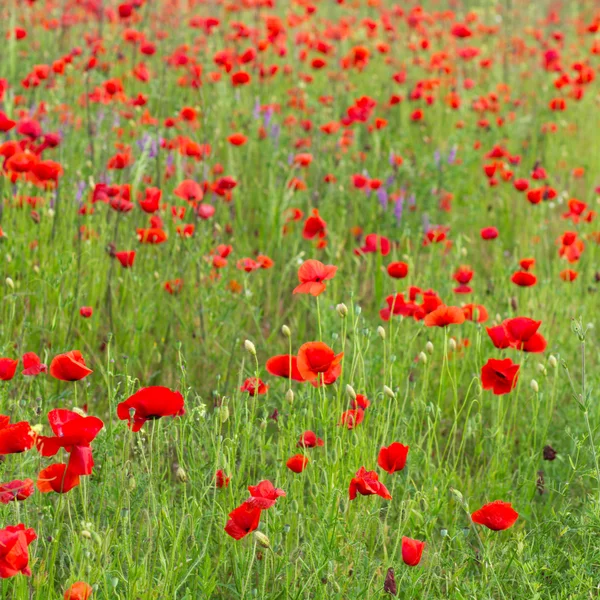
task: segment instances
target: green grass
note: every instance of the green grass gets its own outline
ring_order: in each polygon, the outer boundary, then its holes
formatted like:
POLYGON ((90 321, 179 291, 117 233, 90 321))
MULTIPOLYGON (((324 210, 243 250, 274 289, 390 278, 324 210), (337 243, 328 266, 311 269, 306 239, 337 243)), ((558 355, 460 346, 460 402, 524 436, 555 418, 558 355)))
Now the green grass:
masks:
MULTIPOLYGON (((598 596, 600 487, 592 449, 599 436, 598 221, 574 223, 561 217, 573 197, 598 210, 596 170, 600 156, 596 80, 587 85, 579 102, 552 87, 557 75, 541 69, 543 47, 526 29, 538 26, 545 41, 555 29, 565 34, 562 62, 572 77, 574 61, 600 64, 590 49, 597 35, 578 33, 574 18, 593 23, 592 5, 564 5, 560 24, 538 24, 549 7, 465 3, 455 11, 459 22, 472 9, 490 26, 499 12, 506 17, 497 34, 456 41, 447 34, 454 20, 435 19, 426 27, 431 49, 415 53, 428 63, 433 53, 446 50, 457 80, 413 63, 410 45, 423 37, 394 16, 397 39, 381 30, 370 39, 359 21, 379 18, 384 8, 319 1, 317 13, 293 29, 286 24, 288 13, 302 14, 299 4, 227 13, 223 4, 170 7, 168 2, 146 2, 133 26, 158 44, 155 56, 143 56, 122 39, 125 24, 91 18, 52 30, 41 19, 83 14, 75 7, 38 1, 29 7, 15 1, 0 5, 1 36, 18 25, 28 29, 26 40, 4 42, 0 73, 10 84, 0 108, 18 122, 19 111, 33 109, 45 132, 61 131, 62 142, 42 155, 64 167, 57 192, 0 177, 3 283, 0 307, 0 356, 15 358, 34 350, 48 365, 54 355, 78 348, 94 373, 76 384, 18 374, 0 386, 0 413, 49 429, 46 414, 53 408, 83 407, 106 424, 93 443, 94 473, 66 495, 35 493, 23 502, 0 505, 0 527, 23 523, 39 536, 29 548, 32 575, 0 580, 0 597, 13 600, 59 598, 70 584, 81 579, 94 587, 93 600, 382 598, 387 568, 394 567, 400 598, 512 599, 578 599, 598 596), (150 221, 137 204, 137 193, 152 185, 161 187, 163 204, 185 206, 172 190, 185 178, 215 181, 214 165, 238 181, 230 203, 214 196, 215 217, 200 221, 189 208, 184 221, 197 225, 193 238, 180 239, 170 209, 160 211, 169 240, 160 246, 139 244, 135 232, 150 221), (232 21, 265 30, 264 16, 280 15, 287 30, 284 58, 270 48, 258 60, 281 69, 273 79, 261 81, 253 64, 250 85, 234 89, 226 72, 216 84, 208 80, 215 52, 226 48, 243 53, 252 41, 224 39, 232 21), (411 318, 379 319, 388 295, 412 286, 435 290, 449 306, 471 301, 486 306, 489 321, 429 329, 411 318), (265 360, 320 338, 343 356, 343 373, 331 387, 292 383, 268 375, 265 360), (514 178, 529 176, 539 160, 559 198, 533 206, 507 181, 490 188, 483 170, 485 155, 497 143, 522 156, 514 178), (161 384, 184 394, 186 415, 148 422, 137 434, 116 418, 116 406, 140 388, 161 384), (259 531, 269 537, 268 549, 252 534, 236 542, 223 531, 230 512, 248 498, 247 487, 267 478, 288 494, 262 514, 259 531), (517 315, 538 319, 549 346, 542 355, 495 349, 484 328, 517 315), (341 133, 327 136, 318 127, 339 118, 363 94, 378 101, 372 116, 388 119, 386 128, 369 132, 367 124, 354 124, 350 147, 340 148, 341 133), (78 214, 78 185, 88 206, 93 185, 108 175, 113 183, 132 184, 133 211, 120 214, 98 201, 91 216, 78 214), (479 372, 488 359, 509 357, 521 365, 518 386, 504 397, 482 390, 479 372), (312 257, 339 268, 320 298, 292 295, 301 261, 312 257), (520 516, 513 528, 497 533, 472 524, 468 514, 497 498, 511 503, 520 516), (389 192, 407 195, 401 217, 351 185, 351 175, 364 172, 383 181, 395 176, 389 192), (195 161, 163 148, 154 156, 135 145, 141 138, 173 139, 178 134, 213 148, 207 161, 195 161), (326 68, 317 72, 299 58, 298 32, 312 32, 335 46, 326 68), (25 90, 20 83, 35 65, 50 64, 79 45, 83 51, 51 84, 25 90), (327 248, 301 238, 303 221, 284 225, 290 207, 318 211, 327 223, 327 248), (348 497, 349 482, 360 467, 376 470, 394 498, 348 497), (112 78, 122 79, 127 100, 147 93, 147 106, 86 102, 85 95, 112 78), (204 73, 198 89, 177 84, 185 69, 166 65, 164 59, 183 45, 204 73), (410 446, 406 469, 391 475, 376 467, 379 449, 396 441, 410 446), (372 400, 363 422, 352 431, 338 425, 342 413, 350 407, 347 384, 372 400), (395 242, 390 255, 355 256, 357 226, 395 242), (570 265, 559 257, 556 238, 575 230, 586 245, 579 262, 570 265), (516 287, 509 279, 524 257, 535 257, 538 284, 529 288, 516 287), (401 561, 402 536, 427 541, 422 563, 412 569, 401 561), (279 105, 266 128, 280 126, 280 137, 259 138, 260 121, 252 117, 256 103, 279 105), (494 91, 499 94, 499 112, 486 114, 491 127, 481 128, 471 102, 494 91), (452 246, 422 245, 424 221, 449 226, 452 246), (338 62, 358 43, 372 50, 366 70, 342 70, 338 62), (418 80, 440 78, 432 106, 406 100, 418 80), (105 170, 117 142, 130 144, 135 162, 122 171, 105 170), (472 295, 455 295, 452 274, 463 263, 475 270, 472 295), (84 38, 101 30, 105 41, 99 68, 83 72, 91 51, 84 38), (273 258, 273 268, 247 273, 236 269, 237 260, 259 254, 273 258), (200 126, 163 127, 187 105, 198 109, 200 126), (191 16, 220 17, 222 26, 211 36, 188 26, 191 16), (269 384, 268 394, 252 398, 238 389, 246 378, 258 376, 269 384), (208 258, 219 243, 234 248, 217 279, 208 258), (124 269, 106 250, 111 242, 119 250, 137 250, 134 268, 124 269), (327 23, 344 19, 356 19, 343 39, 326 38, 327 23), (310 429, 325 441, 323 448, 296 449, 299 434, 310 429), (396 282, 384 270, 395 259, 409 263, 409 277, 396 282), (287 470, 285 461, 300 451, 311 460, 301 475, 287 470), (456 58, 456 46, 481 47, 481 56, 467 64, 456 58), (310 151, 314 160, 306 170, 288 165, 288 156, 310 151), (525 40, 531 56, 504 51, 509 36, 525 40), (40 196, 39 223, 16 199, 40 196), (153 76, 145 84, 131 76, 132 67, 143 61, 153 76), (453 193, 452 211, 442 211, 433 188, 453 193), (462 106, 452 111, 443 100, 457 82, 462 106), (567 111, 552 113, 547 103, 558 95, 567 97, 567 111), (499 239, 484 243, 478 232, 487 225, 499 228, 499 239), (213 477, 219 468, 232 478, 228 488, 216 489, 213 477), (249 136, 246 145, 233 148, 225 138, 235 131, 249 136), (181 278, 182 293, 168 295, 164 282, 181 278), (295 192, 287 187, 293 176, 303 179, 308 190, 295 192), (565 267, 579 272, 572 284, 559 279, 565 267), (374 46, 381 40, 391 44, 390 55, 379 55, 374 46), (392 151, 405 159, 396 170, 387 162, 392 151), (542 459, 546 444, 557 450, 554 462, 542 459), (406 69, 407 83, 394 84, 392 74, 406 69), (409 114, 423 107, 425 120, 413 124, 409 114), (405 96, 400 105, 386 106, 392 92, 405 96), (290 91, 303 100, 304 109, 289 105, 290 91), (90 320, 78 315, 83 305, 95 308, 90 320), (466 76, 477 82, 471 91, 459 86, 466 76), (256 345, 256 359, 243 347, 246 339, 256 345), (146 108, 159 124, 142 124, 146 108), (479 59, 493 57, 490 69, 479 68, 479 59), (83 225, 95 233, 88 238, 77 235, 83 225), (322 182, 328 172, 338 177, 335 185, 322 182), (340 302, 349 308, 345 319, 335 309, 340 302), (558 125, 555 133, 541 132, 550 121, 558 125), (300 79, 301 72, 315 76, 311 84, 300 79), (587 325, 583 366, 581 337, 587 325), (447 163, 453 147, 459 161, 447 163), (311 119, 310 132, 299 125, 311 119)), ((3 457, 0 481, 33 478, 52 461, 33 450, 3 457)), ((424 3, 430 13, 448 9, 445 3, 424 3)))

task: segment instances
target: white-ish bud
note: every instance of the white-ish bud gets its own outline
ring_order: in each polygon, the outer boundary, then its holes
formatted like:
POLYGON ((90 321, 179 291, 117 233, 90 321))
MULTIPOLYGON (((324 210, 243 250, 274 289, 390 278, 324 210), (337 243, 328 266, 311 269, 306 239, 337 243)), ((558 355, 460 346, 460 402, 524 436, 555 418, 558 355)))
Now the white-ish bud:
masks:
POLYGON ((245 340, 244 342, 244 346, 247 352, 249 352, 252 356, 256 356, 256 349, 254 344, 249 340, 245 340))
POLYGON ((254 536, 257 543, 264 548, 268 548, 267 549, 271 547, 269 538, 266 535, 259 531, 254 531, 254 536))
POLYGON ((426 344, 425 349, 427 353, 431 355, 434 351, 434 346, 432 342, 428 341, 426 344))
POLYGON ((348 310, 347 306, 343 303, 341 303, 336 306, 336 310, 338 314, 341 318, 345 318, 348 314, 348 310))
POLYGON ((377 333, 382 340, 385 340, 386 338, 386 333, 385 329, 381 326, 378 326, 377 331, 377 333))
POLYGON ((558 362, 555 356, 551 355, 550 355, 548 359, 548 364, 553 368, 557 368, 558 364, 558 362))
POLYGON ((456 340, 454 338, 450 338, 450 339, 448 343, 450 351, 454 352, 456 350, 457 346, 456 340))
POLYGON ((286 337, 289 338, 291 337, 291 332, 290 328, 286 325, 283 325, 281 329, 282 334, 286 337))
POLYGON ((384 394, 390 398, 393 399, 397 398, 396 397, 396 395, 392 389, 386 385, 384 385, 383 388, 384 394))
POLYGON ((13 279, 9 277, 6 277, 5 282, 8 287, 14 290, 15 286, 13 279))
POLYGON ((353 400, 355 400, 357 395, 354 389, 351 385, 347 384, 346 388, 346 392, 349 397, 353 400))
POLYGON ((286 392, 285 399, 290 405, 293 404, 294 400, 294 393, 292 389, 290 389, 286 392))
POLYGON ((422 351, 421 350, 418 357, 420 362, 422 362, 425 364, 427 363, 428 359, 426 354, 422 351))
POLYGON ((532 390, 536 393, 540 392, 539 391, 539 386, 536 380, 534 379, 532 379, 530 383, 530 386, 532 390))

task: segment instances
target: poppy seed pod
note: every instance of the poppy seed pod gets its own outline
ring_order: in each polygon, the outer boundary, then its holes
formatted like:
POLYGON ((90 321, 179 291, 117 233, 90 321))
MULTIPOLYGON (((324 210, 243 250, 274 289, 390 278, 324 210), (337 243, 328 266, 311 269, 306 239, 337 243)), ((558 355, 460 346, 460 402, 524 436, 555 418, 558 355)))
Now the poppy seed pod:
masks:
POLYGON ((336 310, 338 314, 341 318, 345 318, 348 314, 348 309, 346 305, 342 303, 341 303, 336 306, 336 310))
POLYGON ((256 356, 256 349, 254 344, 249 340, 245 340, 244 345, 245 350, 248 352, 253 356, 256 356))

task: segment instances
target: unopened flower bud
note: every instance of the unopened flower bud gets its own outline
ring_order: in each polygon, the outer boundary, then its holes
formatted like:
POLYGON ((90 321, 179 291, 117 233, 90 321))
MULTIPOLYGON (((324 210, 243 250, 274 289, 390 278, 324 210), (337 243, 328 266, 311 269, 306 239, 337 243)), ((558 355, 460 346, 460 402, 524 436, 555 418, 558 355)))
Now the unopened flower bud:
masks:
POLYGON ((254 536, 256 540, 257 543, 264 548, 270 548, 270 541, 268 537, 266 535, 259 531, 254 531, 254 536))
POLYGON ((377 333, 382 340, 385 340, 386 338, 386 333, 385 329, 381 326, 378 326, 377 331, 377 333))
POLYGON ((541 363, 537 363, 535 368, 537 372, 545 375, 546 373, 546 366, 541 363))
POLYGON ((448 343, 450 351, 454 352, 456 350, 457 346, 456 340, 454 338, 450 338, 450 339, 448 343))
POLYGON ((256 356, 256 349, 254 344, 249 340, 245 340, 244 345, 245 348, 247 352, 249 352, 252 356, 256 356))
POLYGON ((176 470, 175 471, 175 478, 181 483, 185 483, 188 481, 188 477, 186 472, 185 471, 181 466, 177 466, 176 470))
POLYGON ((8 287, 14 290, 15 287, 14 282, 11 277, 6 277, 5 282, 8 287))
POLYGON ((346 387, 346 392, 349 397, 353 400, 356 400, 356 393, 354 389, 351 385, 348 384, 346 387))
POLYGON ((428 359, 426 354, 422 351, 421 350, 418 357, 420 362, 423 362, 423 364, 426 364, 428 359))
POLYGON ((224 405, 219 408, 219 416, 221 423, 225 423, 228 420, 230 415, 228 407, 224 405))
POLYGON ((434 348, 434 346, 432 342, 428 341, 426 344, 425 349, 428 354, 433 354, 434 348))
POLYGON ((548 364, 553 368, 557 368, 558 364, 557 359, 552 355, 550 355, 548 359, 548 364))
POLYGON ((540 392, 539 391, 539 386, 536 380, 534 379, 532 379, 530 383, 530 386, 532 390, 536 393, 540 392))
POLYGON ((38 424, 31 426, 31 430, 38 435, 42 433, 43 429, 43 425, 41 424, 38 424))
POLYGON ((341 318, 345 318, 348 314, 348 309, 346 305, 342 303, 341 303, 336 306, 336 310, 338 314, 341 318))
POLYGON ((87 539, 91 539, 92 537, 91 533, 87 530, 86 531, 85 529, 80 532, 82 536, 83 537, 87 539))
POLYGON ((390 398, 395 400, 396 396, 393 390, 386 385, 384 385, 383 388, 384 394, 390 398))
POLYGON ((289 338, 291 337, 291 332, 288 326, 287 325, 283 325, 281 329, 282 334, 286 337, 289 338))
POLYGON ((294 400, 294 393, 292 389, 290 389, 286 392, 285 399, 290 405, 293 404, 294 400))

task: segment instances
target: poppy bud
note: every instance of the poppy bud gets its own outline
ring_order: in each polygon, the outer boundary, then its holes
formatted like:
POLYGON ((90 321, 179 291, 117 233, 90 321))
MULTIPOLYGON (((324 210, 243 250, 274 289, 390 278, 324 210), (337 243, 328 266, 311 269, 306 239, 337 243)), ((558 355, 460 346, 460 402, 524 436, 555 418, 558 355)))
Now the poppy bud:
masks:
POLYGON ((289 389, 286 393, 285 398, 286 400, 290 405, 293 404, 294 399, 294 395, 293 390, 289 389))
POLYGON ((71 410, 82 417, 87 417, 87 415, 85 411, 78 407, 73 407, 71 410))
POLYGON ((346 305, 342 303, 341 303, 336 306, 336 310, 338 314, 341 318, 345 318, 348 314, 348 309, 346 305))
POLYGON ((291 332, 288 326, 287 325, 283 325, 281 329, 283 335, 286 337, 290 338, 291 336, 291 332))
POLYGON ((558 364, 557 359, 552 355, 550 355, 548 359, 548 364, 553 368, 557 368, 558 364))
POLYGON ((32 426, 31 427, 31 431, 32 431, 37 434, 41 434, 43 430, 43 425, 41 424, 37 424, 32 426))
POLYGON ((456 341, 453 337, 449 341, 449 347, 450 351, 454 352, 455 351, 457 346, 456 341))
POLYGON ((219 416, 221 423, 225 423, 229 418, 230 413, 228 408, 225 404, 219 408, 219 416))
POLYGON ((349 397, 353 400, 356 400, 356 393, 352 386, 348 384, 346 387, 346 392, 349 397))
POLYGON ((386 334, 385 330, 382 326, 378 326, 377 331, 377 333, 383 341, 384 340, 386 339, 386 334))
POLYGON ((136 481, 134 477, 130 477, 128 480, 128 485, 130 490, 134 490, 136 487, 136 481))
POLYGON ((33 267, 33 271, 37 274, 41 273, 40 272, 40 269, 38 265, 34 265, 33 267))
POLYGON ((257 543, 264 548, 270 548, 270 541, 268 537, 266 535, 259 531, 254 531, 254 536, 257 543))
POLYGON ((539 386, 536 380, 534 379, 532 379, 530 383, 530 386, 532 390, 536 393, 540 392, 539 391, 539 386))
POLYGON ((545 366, 541 363, 537 363, 536 366, 536 371, 544 375, 548 374, 547 373, 545 366))
POLYGON ((14 282, 11 277, 6 277, 5 282, 8 287, 14 290, 15 287, 14 282))
POLYGON ((423 364, 426 364, 428 359, 427 360, 427 355, 422 351, 418 354, 419 361, 423 362, 423 364))
POLYGON ((426 344, 425 349, 428 354, 433 354, 434 348, 432 342, 428 341, 426 344))
POLYGON ((85 529, 80 532, 82 537, 86 538, 87 539, 91 539, 92 537, 91 533, 87 530, 85 529))
POLYGON ((245 348, 247 352, 249 352, 252 356, 256 356, 256 349, 254 344, 249 340, 245 340, 244 345, 245 348))
POLYGON ((387 386, 385 384, 383 387, 384 394, 390 398, 395 400, 396 396, 393 390, 387 386))
POLYGON ((188 481, 188 477, 186 472, 185 471, 181 466, 177 465, 175 471, 175 478, 181 483, 185 483, 188 481))

